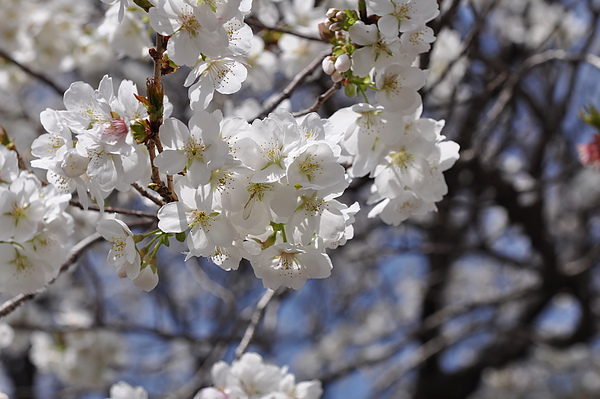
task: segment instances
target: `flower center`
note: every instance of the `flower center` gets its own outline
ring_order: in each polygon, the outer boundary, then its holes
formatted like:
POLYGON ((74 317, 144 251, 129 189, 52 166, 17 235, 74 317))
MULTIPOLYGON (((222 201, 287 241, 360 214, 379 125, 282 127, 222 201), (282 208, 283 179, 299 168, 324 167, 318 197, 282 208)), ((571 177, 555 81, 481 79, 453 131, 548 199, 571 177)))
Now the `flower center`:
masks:
POLYGON ((278 256, 279 259, 277 264, 276 269, 291 270, 299 270, 300 266, 298 260, 296 256, 299 252, 280 252, 278 256))
POLYGON ((191 37, 196 37, 201 26, 196 18, 193 13, 185 13, 182 18, 182 24, 180 30, 185 32, 191 37))
POLYGON ((205 149, 206 151, 207 146, 203 144, 201 139, 199 140, 192 135, 189 140, 184 144, 183 149, 189 161, 195 158, 199 159, 199 160, 203 161, 203 156, 205 149))
POLYGON ((129 129, 127 125, 124 120, 120 118, 118 119, 115 118, 103 123, 100 130, 100 140, 108 144, 115 144, 129 132, 129 129))
POLYGON ((300 163, 299 167, 302 174, 306 175, 309 182, 314 178, 316 171, 323 169, 318 162, 315 162, 316 155, 312 154, 309 154, 304 161, 300 163))
POLYGON ((110 242, 113 242, 112 249, 114 252, 114 257, 116 258, 120 258, 124 256, 125 256, 125 252, 126 244, 122 237, 118 236, 119 237, 111 236, 110 242))
POLYGON ((409 165, 414 159, 414 155, 407 153, 404 148, 400 151, 396 152, 392 152, 389 154, 390 160, 390 165, 398 166, 403 169, 407 169, 409 165))
POLYGON ((192 216, 192 220, 189 227, 192 228, 197 225, 199 224, 202 228, 209 227, 210 225, 210 216, 205 213, 207 212, 196 210, 194 210, 192 216))

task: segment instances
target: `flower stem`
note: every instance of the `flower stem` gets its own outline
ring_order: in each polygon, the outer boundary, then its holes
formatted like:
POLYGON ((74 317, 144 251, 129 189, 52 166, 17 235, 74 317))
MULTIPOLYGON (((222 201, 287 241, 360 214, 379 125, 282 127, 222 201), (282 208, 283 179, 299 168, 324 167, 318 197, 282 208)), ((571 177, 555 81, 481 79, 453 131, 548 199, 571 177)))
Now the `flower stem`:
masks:
POLYGON ((367 11, 366 0, 359 0, 358 3, 358 7, 360 19, 362 21, 365 23, 367 23, 367 11))

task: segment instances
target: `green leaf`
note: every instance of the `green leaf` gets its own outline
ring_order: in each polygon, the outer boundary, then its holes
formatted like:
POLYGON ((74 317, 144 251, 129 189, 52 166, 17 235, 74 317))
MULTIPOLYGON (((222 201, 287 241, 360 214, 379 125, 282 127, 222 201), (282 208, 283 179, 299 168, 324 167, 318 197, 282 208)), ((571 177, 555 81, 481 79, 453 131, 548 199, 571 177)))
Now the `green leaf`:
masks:
POLYGON ((346 96, 350 97, 354 97, 356 94, 356 86, 353 84, 347 84, 344 89, 346 96))
POLYGON ((593 126, 600 131, 600 114, 596 108, 592 105, 589 105, 583 110, 579 112, 580 118, 585 122, 593 126))
POLYGON ((145 120, 143 121, 137 121, 131 126, 132 134, 137 143, 139 144, 143 143, 146 139, 147 136, 146 131, 147 122, 145 120))

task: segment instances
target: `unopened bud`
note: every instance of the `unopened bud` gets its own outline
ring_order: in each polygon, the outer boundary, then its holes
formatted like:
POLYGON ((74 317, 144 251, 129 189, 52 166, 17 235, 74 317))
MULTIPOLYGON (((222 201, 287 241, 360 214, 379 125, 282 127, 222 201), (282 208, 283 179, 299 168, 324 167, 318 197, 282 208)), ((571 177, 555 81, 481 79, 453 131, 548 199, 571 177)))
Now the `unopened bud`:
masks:
POLYGON ((336 8, 330 8, 327 12, 326 14, 327 18, 332 19, 333 19, 340 10, 336 8))
POLYGON ((336 70, 343 73, 349 70, 351 65, 351 60, 348 54, 344 53, 340 55, 339 55, 336 60, 334 64, 336 70))
POLYGON ((324 22, 322 22, 318 24, 319 33, 321 38, 322 39, 327 42, 329 42, 335 37, 333 33, 329 29, 324 22))
POLYGON ((327 56, 329 57, 324 58, 322 62, 322 67, 324 72, 329 75, 333 74, 335 71, 334 62, 334 58, 331 56, 327 56))
POLYGON ((341 22, 345 21, 346 17, 347 17, 345 12, 341 11, 340 10, 337 14, 336 12, 335 19, 336 19, 341 22))
POLYGON ((331 76, 332 80, 336 83, 342 81, 343 79, 343 77, 339 71, 335 71, 331 76))
POLYGON ((336 23, 332 23, 329 27, 330 30, 334 32, 337 31, 341 31, 343 28, 343 24, 339 22, 334 22, 336 23))

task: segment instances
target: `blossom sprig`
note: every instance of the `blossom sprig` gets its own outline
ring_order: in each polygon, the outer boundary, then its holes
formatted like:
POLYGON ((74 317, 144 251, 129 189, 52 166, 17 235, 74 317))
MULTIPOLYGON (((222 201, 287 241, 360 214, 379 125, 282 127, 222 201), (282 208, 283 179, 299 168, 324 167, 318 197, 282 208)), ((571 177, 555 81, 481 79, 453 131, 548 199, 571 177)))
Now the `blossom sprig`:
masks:
POLYGON ((107 262, 115 267, 117 274, 120 278, 129 278, 140 290, 151 291, 158 283, 157 255, 162 246, 170 247, 170 239, 174 237, 182 243, 185 239, 185 233, 174 234, 166 233, 159 229, 141 234, 134 234, 124 221, 117 219, 104 219, 97 223, 97 232, 112 244, 107 257, 107 262), (137 246, 147 239, 147 241, 141 248, 137 246))

